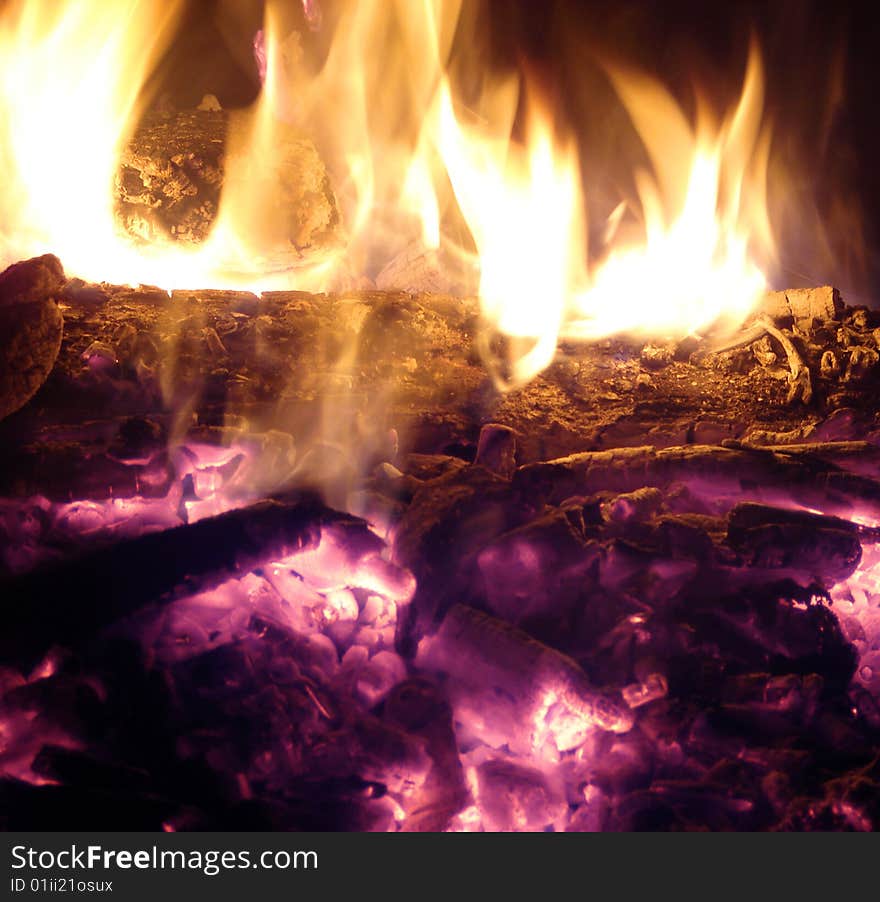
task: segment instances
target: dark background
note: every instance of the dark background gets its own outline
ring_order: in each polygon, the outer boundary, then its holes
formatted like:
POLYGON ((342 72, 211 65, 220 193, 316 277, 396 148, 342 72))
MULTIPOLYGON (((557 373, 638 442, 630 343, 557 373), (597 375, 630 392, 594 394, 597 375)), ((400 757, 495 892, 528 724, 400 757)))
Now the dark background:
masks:
MULTIPOLYGON (((476 16, 482 44, 455 45, 457 55, 483 56, 495 68, 527 65, 556 103, 559 116, 579 137, 586 176, 592 185, 601 185, 607 170, 621 163, 621 136, 628 127, 598 62, 603 57, 634 64, 663 79, 685 108, 692 108, 695 82, 723 109, 738 98, 751 34, 757 37, 767 70, 766 109, 773 124, 771 210, 782 256, 774 280, 782 285, 838 283, 850 303, 880 301, 880 120, 876 95, 880 66, 880 15, 870 2, 805 0, 721 2, 684 0, 465 0, 466 13, 476 16)), ((191 0, 177 39, 156 76, 163 89, 174 92, 179 102, 196 104, 205 92, 214 92, 226 107, 250 103, 259 87, 250 44, 262 16, 262 0, 191 0)), ((336 13, 342 0, 322 0, 322 28, 309 31, 297 0, 282 3, 286 26, 303 29, 306 51, 318 65, 332 35, 336 13)), ((603 202, 601 190, 591 192, 603 202)))

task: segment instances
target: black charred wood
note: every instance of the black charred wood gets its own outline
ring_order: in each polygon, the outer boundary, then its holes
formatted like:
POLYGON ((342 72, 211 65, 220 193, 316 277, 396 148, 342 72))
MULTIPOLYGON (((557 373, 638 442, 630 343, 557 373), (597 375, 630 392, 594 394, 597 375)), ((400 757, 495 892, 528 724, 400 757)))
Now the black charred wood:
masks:
POLYGON ((35 785, 8 777, 0 777, 0 828, 10 831, 16 830, 43 831, 48 829, 77 832, 81 831, 136 830, 155 832, 161 831, 163 823, 180 809, 174 801, 130 791, 107 792, 64 785, 35 785))
POLYGON ((880 481, 842 470, 816 457, 792 455, 764 449, 705 445, 688 445, 665 448, 647 446, 577 454, 544 463, 529 464, 520 468, 514 476, 513 486, 526 497, 558 504, 573 496, 595 494, 602 491, 630 492, 645 486, 664 488, 677 484, 685 486, 692 496, 700 499, 708 508, 719 512, 728 510, 741 500, 758 501, 774 504, 784 503, 823 510, 830 514, 844 517, 859 514, 880 517, 880 481))
POLYGON ((331 510, 313 498, 294 502, 267 501, 178 528, 142 536, 27 575, 7 582, 0 591, 4 600, 5 627, 0 642, 0 659, 22 665, 33 664, 52 644, 76 645, 96 635, 101 629, 151 603, 167 603, 185 595, 215 587, 227 579, 240 577, 268 560, 281 558, 306 549, 317 547, 323 527, 332 524, 345 528, 354 544, 377 551, 382 545, 362 520, 331 510))
POLYGON ((146 771, 128 766, 116 761, 108 761, 87 753, 55 745, 44 745, 32 763, 32 770, 39 775, 68 786, 111 792, 150 792, 152 785, 150 774, 146 771))
POLYGON ((858 525, 839 518, 822 516, 800 511, 782 510, 754 504, 741 504, 731 512, 728 529, 728 541, 743 557, 748 566, 773 569, 792 569, 812 574, 816 580, 828 585, 849 577, 857 568, 862 556, 858 525))

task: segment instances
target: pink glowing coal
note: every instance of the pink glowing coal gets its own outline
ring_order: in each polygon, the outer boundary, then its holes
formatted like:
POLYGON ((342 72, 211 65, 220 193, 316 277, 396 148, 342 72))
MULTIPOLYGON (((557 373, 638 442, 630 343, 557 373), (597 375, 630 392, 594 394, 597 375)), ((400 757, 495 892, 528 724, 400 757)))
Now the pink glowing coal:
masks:
MULTIPOLYGON (((213 653, 230 653, 223 679, 230 686, 253 679, 273 693, 295 692, 319 723, 341 718, 333 697, 368 713, 384 703, 396 686, 425 673, 445 685, 452 707, 463 802, 445 826, 451 830, 545 830, 598 829, 611 800, 598 775, 640 773, 649 757, 657 768, 683 766, 683 739, 658 734, 648 752, 644 732, 632 730, 641 709, 667 696, 668 684, 661 662, 612 691, 593 689, 570 659, 528 639, 501 621, 465 608, 452 608, 435 634, 422 638, 414 662, 401 657, 394 642, 400 619, 417 589, 413 576, 395 562, 384 528, 352 536, 331 524, 322 529, 319 543, 277 560, 270 556, 250 572, 157 609, 146 609, 113 626, 108 634, 137 638, 150 668, 175 674, 183 693, 192 691, 181 674, 213 653)), ((170 453, 171 478, 166 495, 60 502, 41 497, 2 502, 2 564, 7 573, 20 573, 84 549, 210 517, 250 504, 259 497, 250 490, 258 446, 241 440, 225 448, 193 440, 170 453)), ((559 543, 525 530, 482 551, 476 559, 489 607, 497 616, 514 619, 513 603, 519 597, 536 616, 558 604, 570 576, 558 568, 559 543)), ((82 745, 75 731, 41 710, 40 686, 56 679, 58 656, 53 652, 26 678, 11 671, 0 673, 6 700, 0 714, 0 766, 4 772, 36 785, 53 781, 30 766, 44 744, 75 750, 82 745)), ((880 700, 880 549, 867 542, 857 569, 830 589, 831 608, 860 657, 852 685, 853 704, 863 711, 880 700)), ((432 766, 424 747, 416 743, 394 765, 364 763, 366 778, 386 787, 376 798, 363 796, 373 816, 369 829, 401 830, 430 794, 432 766)), ((237 765, 241 795, 246 798, 255 785, 281 787, 296 774, 296 744, 280 721, 259 753, 237 765)), ((812 702, 810 679, 785 678, 769 681, 770 694, 756 705, 767 714, 800 717, 812 702)), ((624 592, 639 566, 611 551, 595 562, 607 583, 624 592)), ((637 613, 624 618, 614 634, 637 645, 649 639, 648 617, 637 613)), ((203 749, 197 735, 180 742, 183 755, 205 755, 220 770, 231 766, 224 746, 203 749)), ((608 523, 633 516, 632 501, 623 496, 601 510, 608 523)), ((669 561, 653 586, 673 585, 694 570, 683 561, 681 573, 669 561)), ((723 810, 745 812, 753 803, 746 798, 718 798, 723 810)), ((759 628, 745 619, 733 625, 745 633, 759 628)), ((185 822, 167 821, 167 830, 185 827, 185 822)), ((864 524, 867 515, 855 512, 852 521, 864 524)), ((797 599, 791 611, 810 608, 797 599)), ((853 808, 854 824, 864 814, 853 808)))

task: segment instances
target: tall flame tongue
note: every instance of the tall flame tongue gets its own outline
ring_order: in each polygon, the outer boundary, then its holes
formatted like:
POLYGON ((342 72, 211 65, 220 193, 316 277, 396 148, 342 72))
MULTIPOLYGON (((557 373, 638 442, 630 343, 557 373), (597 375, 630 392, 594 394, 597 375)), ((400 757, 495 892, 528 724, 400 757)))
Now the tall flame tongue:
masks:
POLYGON ((742 322, 766 287, 765 277, 750 255, 755 250, 771 251, 771 239, 764 197, 769 134, 760 131, 763 96, 762 68, 757 51, 753 46, 739 104, 720 129, 714 129, 707 111, 702 109, 694 131, 667 92, 646 78, 620 72, 611 73, 613 82, 648 151, 656 177, 638 172, 637 185, 644 221, 644 234, 636 243, 616 243, 603 263, 595 267, 589 285, 574 298, 572 321, 566 332, 595 337, 617 332, 679 336, 722 321, 735 326, 742 322))
MULTIPOLYGON (((721 320, 741 322, 765 286, 764 276, 751 254, 770 252, 764 185, 769 140, 761 128, 762 74, 757 52, 752 51, 739 104, 719 126, 702 105, 694 127, 664 88, 644 77, 614 69, 609 74, 648 154, 652 171, 636 173, 637 204, 612 216, 638 228, 607 229, 610 239, 597 260, 588 254, 586 213, 591 181, 582 186, 578 156, 540 101, 529 91, 523 143, 512 138, 520 85, 470 71, 467 83, 491 85, 472 102, 485 118, 478 126, 464 120, 446 68, 454 41, 470 48, 479 40, 472 21, 459 18, 460 0, 367 0, 342 6, 329 51, 317 72, 297 61, 297 40, 279 33, 270 1, 264 33, 264 87, 254 109, 230 117, 224 193, 213 232, 202 246, 187 249, 169 239, 143 249, 121 234, 114 219, 113 180, 122 148, 139 116, 138 97, 182 5, 176 0, 120 0, 116 3, 13 0, 0 15, 0 162, 5 179, 0 204, 0 252, 6 261, 49 251, 59 254, 70 272, 88 278, 184 287, 303 288, 322 291, 341 283, 338 275, 371 276, 413 242, 470 257, 443 237, 452 192, 474 241, 486 333, 506 336, 505 366, 497 366, 497 344, 486 340, 485 354, 500 388, 524 383, 551 362, 559 337, 595 338, 623 332, 673 338, 721 320), (286 169, 283 135, 293 127, 314 135, 331 170, 347 233, 347 245, 297 269, 275 265, 291 244, 290 214, 274 184, 286 169)), ((310 26, 317 27, 319 6, 311 1, 303 6, 310 26)))
MULTIPOLYGON (((555 147, 548 119, 538 112, 531 118, 528 146, 519 148, 483 129, 465 128, 456 119, 448 87, 444 89, 440 100, 439 145, 460 207, 476 242, 481 273, 480 296, 484 317, 502 334, 532 344, 492 371, 501 386, 523 383, 551 363, 570 300, 581 281, 585 231, 576 157, 555 147)), ((510 85, 498 91, 492 105, 494 114, 511 123, 518 95, 510 85)), ((492 355, 483 354, 492 365, 492 355)))
POLYGON ((439 146, 461 209, 476 241, 481 271, 480 296, 484 317, 495 330, 518 341, 519 350, 495 376, 501 388, 524 383, 550 363, 559 337, 595 339, 624 332, 673 339, 718 323, 734 326, 742 323, 766 287, 765 277, 751 255, 757 249, 769 254, 772 245, 764 197, 769 135, 761 130, 763 83, 759 55, 753 47, 740 101, 721 127, 715 127, 704 109, 694 130, 669 93, 646 77, 615 69, 611 79, 649 155, 654 172, 635 173, 642 224, 638 234, 630 237, 615 227, 625 209, 622 204, 608 221, 613 239, 600 260, 589 260, 586 242, 586 223, 577 156, 572 149, 554 140, 548 113, 531 103, 525 145, 514 144, 509 135, 517 94, 508 87, 489 106, 502 124, 494 129, 467 127, 456 118, 448 88, 442 94, 438 119, 439 146))

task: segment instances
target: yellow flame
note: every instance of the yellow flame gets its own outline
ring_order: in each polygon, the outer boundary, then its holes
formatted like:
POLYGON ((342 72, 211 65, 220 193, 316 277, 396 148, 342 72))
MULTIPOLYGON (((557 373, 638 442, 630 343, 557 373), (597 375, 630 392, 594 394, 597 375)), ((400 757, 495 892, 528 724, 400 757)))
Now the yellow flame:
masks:
MULTIPOLYGON (((113 180, 121 152, 139 118, 143 83, 169 40, 181 0, 12 0, 0 14, 0 161, 5 180, 0 200, 0 253, 6 262, 44 252, 58 253, 70 273, 87 278, 173 287, 333 288, 343 272, 355 277, 373 275, 414 240, 433 250, 450 243, 443 230, 446 216, 462 215, 476 247, 480 300, 487 331, 509 337, 512 357, 494 376, 502 388, 523 383, 551 363, 559 337, 595 338, 623 332, 670 337, 746 316, 766 284, 754 254, 771 250, 764 186, 769 140, 762 124, 763 76, 757 51, 752 51, 739 104, 718 126, 703 106, 693 126, 667 91, 647 77, 614 68, 608 73, 647 152, 651 170, 634 174, 639 203, 616 208, 605 231, 607 245, 590 257, 586 217, 591 188, 589 171, 584 182, 574 144, 531 90, 522 101, 519 80, 494 81, 488 72, 471 73, 470 84, 486 84, 476 103, 485 119, 467 117, 448 66, 454 39, 467 48, 478 39, 472 21, 461 18, 461 0, 368 0, 342 5, 328 53, 314 72, 298 59, 296 36, 282 34, 268 2, 266 83, 254 108, 231 117, 224 191, 215 228, 202 246, 188 249, 169 239, 145 248, 121 233, 114 216, 113 180), (298 130, 314 137, 328 165, 342 214, 344 240, 308 265, 288 267, 297 247, 294 212, 279 185, 290 172, 289 136, 298 130), (641 221, 638 234, 620 224, 634 215, 641 221)), ((449 247, 459 261, 465 249, 449 247)))
POLYGON ((477 246, 481 273, 480 292, 483 314, 490 325, 505 335, 532 341, 496 380, 503 387, 525 382, 550 363, 559 337, 593 339, 623 333, 674 339, 714 324, 739 325, 766 289, 766 280, 753 255, 757 246, 769 254, 771 245, 764 186, 769 138, 761 128, 763 84, 759 55, 753 47, 740 102, 721 128, 714 130, 706 114, 694 130, 670 95, 656 82, 632 73, 612 72, 612 80, 648 152, 654 171, 635 173, 643 228, 635 238, 625 238, 617 226, 625 210, 621 205, 609 217, 611 244, 599 260, 589 259, 586 243, 586 223, 578 158, 571 148, 554 139, 548 114, 539 107, 530 109, 525 145, 512 142, 510 97, 506 123, 493 131, 465 126, 456 118, 448 88, 441 97, 437 140, 458 201, 477 246))
POLYGON ((4 11, 0 23, 0 163, 3 174, 0 210, 4 256, 27 256, 51 251, 65 256, 80 274, 110 279, 120 272, 112 255, 117 244, 112 185, 121 149, 136 110, 139 92, 171 23, 179 11, 180 2, 121 0, 112 4, 90 2, 60 3, 49 0, 15 0, 4 11))
POLYGON ((671 97, 658 85, 641 76, 619 72, 612 74, 614 83, 651 158, 655 174, 638 173, 637 184, 644 220, 644 232, 637 242, 614 246, 603 262, 594 268, 589 284, 575 298, 568 334, 595 337, 622 332, 676 337, 711 325, 722 318, 734 326, 743 321, 767 287, 764 275, 752 256, 757 245, 768 253, 771 244, 764 189, 768 136, 759 132, 764 89, 760 59, 753 46, 740 102, 722 128, 716 131, 705 121, 694 132, 671 97))
MULTIPOLYGON (((548 122, 537 114, 531 123, 527 148, 518 148, 482 129, 465 127, 456 119, 449 90, 445 87, 440 98, 439 145, 456 197, 476 243, 481 273, 479 293, 484 316, 500 333, 515 338, 533 339, 535 344, 509 363, 511 371, 500 380, 521 383, 548 365, 554 356, 557 336, 563 326, 567 302, 574 288, 581 254, 578 245, 583 237, 583 210, 575 156, 556 149, 548 122)), ((516 91, 507 86, 499 92, 501 108, 510 122, 516 102, 516 91)))

